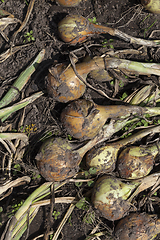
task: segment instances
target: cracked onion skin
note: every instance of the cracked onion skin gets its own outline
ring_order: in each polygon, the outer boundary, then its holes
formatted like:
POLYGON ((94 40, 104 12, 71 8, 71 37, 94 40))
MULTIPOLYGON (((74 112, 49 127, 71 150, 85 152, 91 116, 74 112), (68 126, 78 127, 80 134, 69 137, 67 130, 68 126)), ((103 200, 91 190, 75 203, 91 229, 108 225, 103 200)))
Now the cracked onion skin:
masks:
POLYGON ((160 0, 141 0, 141 4, 145 7, 144 8, 150 12, 154 13, 155 14, 160 14, 160 0))
POLYGON ((79 162, 81 161, 81 157, 77 152, 73 152, 72 146, 70 144, 66 139, 58 138, 50 138, 45 141, 42 145, 36 157, 37 165, 41 175, 48 181, 61 181, 74 176, 78 171, 79 169, 79 162))
POLYGON ((148 240, 155 239, 155 238, 160 231, 160 220, 156 218, 158 217, 155 215, 150 215, 146 213, 140 213, 136 212, 138 213, 130 213, 130 214, 119 221, 115 229, 114 236, 115 234, 115 240, 148 240))
POLYGON ((154 144, 150 146, 132 146, 128 147, 122 151, 119 155, 117 162, 117 169, 121 178, 132 179, 136 179, 141 178, 148 175, 153 168, 155 160, 156 155, 157 157, 158 152, 158 148, 156 144, 154 144))
POLYGON ((79 3, 83 0, 57 0, 57 1, 61 6, 66 7, 75 7, 79 5, 79 3))
POLYGON ((136 188, 136 183, 132 184, 131 182, 129 183, 130 184, 122 182, 120 179, 110 176, 105 175, 98 179, 93 188, 92 193, 91 201, 95 208, 98 209, 101 214, 107 219, 111 221, 119 220, 127 214, 131 207, 131 205, 129 201, 127 201, 128 197, 131 195, 132 191, 136 188))

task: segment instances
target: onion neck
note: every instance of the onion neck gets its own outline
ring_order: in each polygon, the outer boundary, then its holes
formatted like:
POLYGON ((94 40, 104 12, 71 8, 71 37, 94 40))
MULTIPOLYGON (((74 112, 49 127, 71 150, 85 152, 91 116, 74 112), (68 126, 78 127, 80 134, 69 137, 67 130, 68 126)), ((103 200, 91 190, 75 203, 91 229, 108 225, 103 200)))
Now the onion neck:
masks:
POLYGON ((105 63, 103 58, 99 57, 96 57, 92 59, 87 62, 85 62, 79 63, 75 65, 76 68, 76 72, 77 71, 79 75, 83 76, 83 75, 87 76, 85 75, 89 74, 90 71, 94 70, 105 69, 105 63))
POLYGON ((110 28, 106 26, 94 24, 92 22, 90 25, 91 30, 93 27, 94 31, 93 33, 99 33, 97 34, 102 33, 107 33, 113 36, 115 35, 115 29, 114 28, 110 28))
POLYGON ((103 141, 104 135, 103 136, 103 131, 100 131, 99 134, 98 134, 92 139, 87 142, 84 146, 77 150, 76 151, 80 156, 82 159, 83 157, 87 151, 88 151, 92 148, 97 144, 102 141, 103 141))

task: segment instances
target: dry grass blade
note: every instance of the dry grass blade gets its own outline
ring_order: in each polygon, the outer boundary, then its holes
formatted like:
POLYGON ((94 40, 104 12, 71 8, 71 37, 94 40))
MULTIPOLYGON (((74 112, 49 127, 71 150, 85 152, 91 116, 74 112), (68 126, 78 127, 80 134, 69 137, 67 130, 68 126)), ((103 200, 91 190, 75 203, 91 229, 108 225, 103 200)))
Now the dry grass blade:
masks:
POLYGON ((17 52, 23 48, 28 46, 31 44, 27 44, 20 46, 15 46, 11 48, 13 49, 8 49, 4 52, 0 54, 0 63, 4 62, 5 60, 9 58, 9 57, 17 52))
POLYGON ((20 22, 20 20, 15 18, 7 17, 5 18, 1 18, 0 21, 0 29, 2 30, 10 24, 20 22))
POLYGON ((29 178, 31 177, 25 176, 24 177, 18 178, 17 179, 5 184, 1 185, 0 188, 0 195, 4 193, 5 192, 10 188, 16 187, 22 185, 26 183, 29 183, 31 179, 29 178))
POLYGON ((5 141, 1 138, 0 137, 0 141, 6 149, 11 156, 12 151, 11 150, 5 141))
POLYGON ((7 42, 9 42, 9 40, 7 36, 3 33, 3 30, 10 24, 16 23, 18 22, 22 22, 18 19, 14 18, 14 16, 6 11, 2 9, 0 9, 0 16, 2 16, 2 18, 0 18, 0 33, 2 36, 6 41, 7 42))
POLYGON ((8 140, 19 139, 26 143, 27 145, 28 141, 28 138, 26 134, 22 133, 7 133, 3 132, 5 133, 0 133, 0 138, 4 140, 8 140))
MULTIPOLYGON (((60 203, 69 203, 67 204, 72 203, 77 203, 77 201, 75 201, 75 197, 58 197, 60 198, 55 198, 55 204, 60 203)), ((50 204, 50 199, 46 199, 48 200, 42 200, 32 204, 32 206, 45 206, 50 204)))
POLYGON ((34 101, 38 98, 43 95, 43 92, 39 92, 37 93, 36 93, 29 97, 24 99, 21 101, 15 104, 10 107, 5 107, 7 108, 0 109, 0 118, 3 123, 12 113, 13 113, 23 108, 34 101))

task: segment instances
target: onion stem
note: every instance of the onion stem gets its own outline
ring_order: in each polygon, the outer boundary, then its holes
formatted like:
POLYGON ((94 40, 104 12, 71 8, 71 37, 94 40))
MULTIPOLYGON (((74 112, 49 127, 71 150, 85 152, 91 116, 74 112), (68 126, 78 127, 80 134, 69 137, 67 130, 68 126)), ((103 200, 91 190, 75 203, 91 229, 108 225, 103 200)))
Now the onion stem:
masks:
POLYGON ((0 101, 0 108, 2 108, 6 106, 14 100, 14 99, 19 93, 28 81, 31 76, 33 73, 37 68, 39 64, 43 59, 45 52, 44 48, 38 55, 30 66, 25 69, 20 75, 14 83, 10 89, 0 101))

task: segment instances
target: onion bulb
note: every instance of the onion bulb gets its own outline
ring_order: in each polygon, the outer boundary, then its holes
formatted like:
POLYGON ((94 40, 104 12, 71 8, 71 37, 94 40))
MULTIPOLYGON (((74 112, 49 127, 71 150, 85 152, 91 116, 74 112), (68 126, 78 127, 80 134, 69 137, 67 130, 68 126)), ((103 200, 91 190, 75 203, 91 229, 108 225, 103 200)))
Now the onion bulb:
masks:
POLYGON ((111 58, 107 57, 101 58, 103 57, 95 57, 87 61, 75 64, 75 68, 69 65, 62 63, 53 66, 49 69, 47 87, 49 95, 53 97, 60 102, 66 102, 74 100, 80 98, 84 94, 86 87, 86 78, 89 73, 95 78, 99 78, 100 81, 111 80, 111 76, 105 70, 105 66, 108 70, 109 68, 116 69, 120 69, 123 71, 129 71, 135 74, 140 74, 145 75, 152 74, 160 76, 159 64, 151 63, 143 63, 131 61, 123 59, 111 58))
POLYGON ((99 210, 105 218, 112 221, 117 220, 121 218, 126 215, 131 207, 131 205, 129 201, 127 201, 127 200, 131 194, 139 184, 140 183, 131 183, 133 182, 127 183, 123 182, 119 179, 114 177, 108 176, 104 176, 100 178, 99 178, 93 187, 92 196, 91 200, 95 208, 99 210))
POLYGON ((155 158, 158 154, 159 153, 157 144, 152 144, 154 145, 146 146, 132 146, 128 147, 122 151, 118 157, 117 166, 117 167, 120 177, 130 179, 135 179, 143 177, 149 174, 152 169, 153 169, 154 161, 155 158))
POLYGON ((115 229, 115 240, 148 240, 155 239, 155 238, 160 231, 160 220, 159 218, 158 220, 156 215, 150 215, 146 213, 140 213, 136 212, 138 213, 130 213, 130 214, 119 221, 115 229))
POLYGON ((72 147, 68 141, 64 139, 60 138, 50 138, 43 143, 36 157, 37 163, 38 168, 42 176, 48 181, 61 181, 68 178, 73 176, 78 172, 79 168, 79 163, 80 159, 81 159, 79 155, 72 151, 72 147))
POLYGON ((111 36, 112 34, 113 36, 114 30, 105 26, 97 25, 92 23, 82 16, 78 15, 67 15, 66 17, 59 22, 58 27, 59 34, 62 40, 67 43, 74 44, 85 41, 88 36, 91 36, 95 34, 110 32, 111 36))
POLYGON ((83 0, 57 0, 57 1, 61 6, 66 7, 77 7, 75 6, 79 5, 79 3, 83 0))
MULTIPOLYGON (((106 33, 111 35, 112 36, 118 37, 129 43, 135 43, 140 45, 158 47, 156 46, 160 44, 160 40, 147 40, 139 38, 133 37, 114 28, 110 28, 106 26, 99 25, 92 23, 82 16, 78 15, 68 15, 58 23, 58 30, 60 38, 65 42, 71 44, 75 44, 83 42, 87 39, 87 37, 91 36, 95 34, 102 34, 102 33, 106 34, 106 33)), ((157 0, 152 0, 155 1, 157 0)))
POLYGON ((88 151, 86 155, 86 164, 89 168, 93 167, 99 172, 108 173, 114 171, 116 163, 117 163, 119 173, 121 178, 132 179, 137 179, 145 176, 149 174, 153 167, 154 162, 154 158, 158 153, 158 149, 156 144, 150 147, 144 148, 146 147, 131 147, 133 146, 128 147, 121 152, 119 156, 118 155, 120 150, 126 145, 134 142, 139 140, 149 134, 152 134, 160 131, 160 126, 154 126, 156 127, 151 127, 138 132, 130 136, 119 141, 106 144, 101 147, 95 147, 88 151), (117 161, 118 158, 118 163, 117 161))
POLYGON ((94 146, 100 141, 103 141, 104 136, 103 134, 99 134, 93 139, 87 142, 84 146, 80 147, 76 144, 72 144, 66 139, 60 138, 62 137, 56 138, 52 137, 44 141, 38 152, 36 156, 37 166, 42 176, 48 181, 61 181, 74 176, 77 173, 79 169, 79 165, 82 159, 86 152, 94 146))
POLYGON ((75 138, 83 140, 86 139, 90 139, 94 137, 100 130, 108 119, 116 119, 118 118, 123 119, 132 115, 135 115, 142 116, 147 113, 153 116, 160 114, 160 108, 156 107, 142 107, 136 106, 112 105, 106 106, 98 105, 90 101, 82 99, 78 99, 68 104, 62 111, 61 116, 60 118, 64 128, 67 130, 68 134, 69 134, 75 138))
MULTIPOLYGON (((76 75, 72 67, 71 66, 67 68, 67 65, 63 64, 59 64, 55 66, 50 68, 49 70, 48 77, 47 89, 50 96, 55 97, 53 98, 60 102, 67 102, 76 99, 80 98, 84 93, 86 88, 86 86, 76 75)), ((81 75, 82 73, 82 75, 85 79, 87 75, 84 71, 83 74, 80 68, 78 70, 81 75)))
POLYGON ((92 193, 91 200, 94 207, 99 210, 100 213, 107 219, 111 221, 114 221, 122 218, 123 217, 131 210, 133 198, 139 194, 139 193, 152 186, 156 183, 159 178, 160 173, 156 173, 137 180, 133 180, 128 182, 125 182, 118 178, 111 176, 104 175, 97 180, 92 190, 92 193))
POLYGON ((141 0, 141 2, 145 9, 149 11, 150 12, 154 13, 155 14, 160 14, 160 0, 141 0))
MULTIPOLYGON (((76 74, 76 73, 71 65, 67 65, 62 63, 51 67, 49 70, 48 76, 47 89, 50 96, 54 97, 57 101, 62 102, 66 102, 74 100, 79 98, 84 94, 86 87, 85 83, 81 81, 79 77, 76 74)), ((79 63, 75 64, 77 73, 81 76, 84 80, 85 81, 88 74, 90 72, 93 70, 105 68, 103 58, 99 57, 95 58, 86 62, 79 63)))

